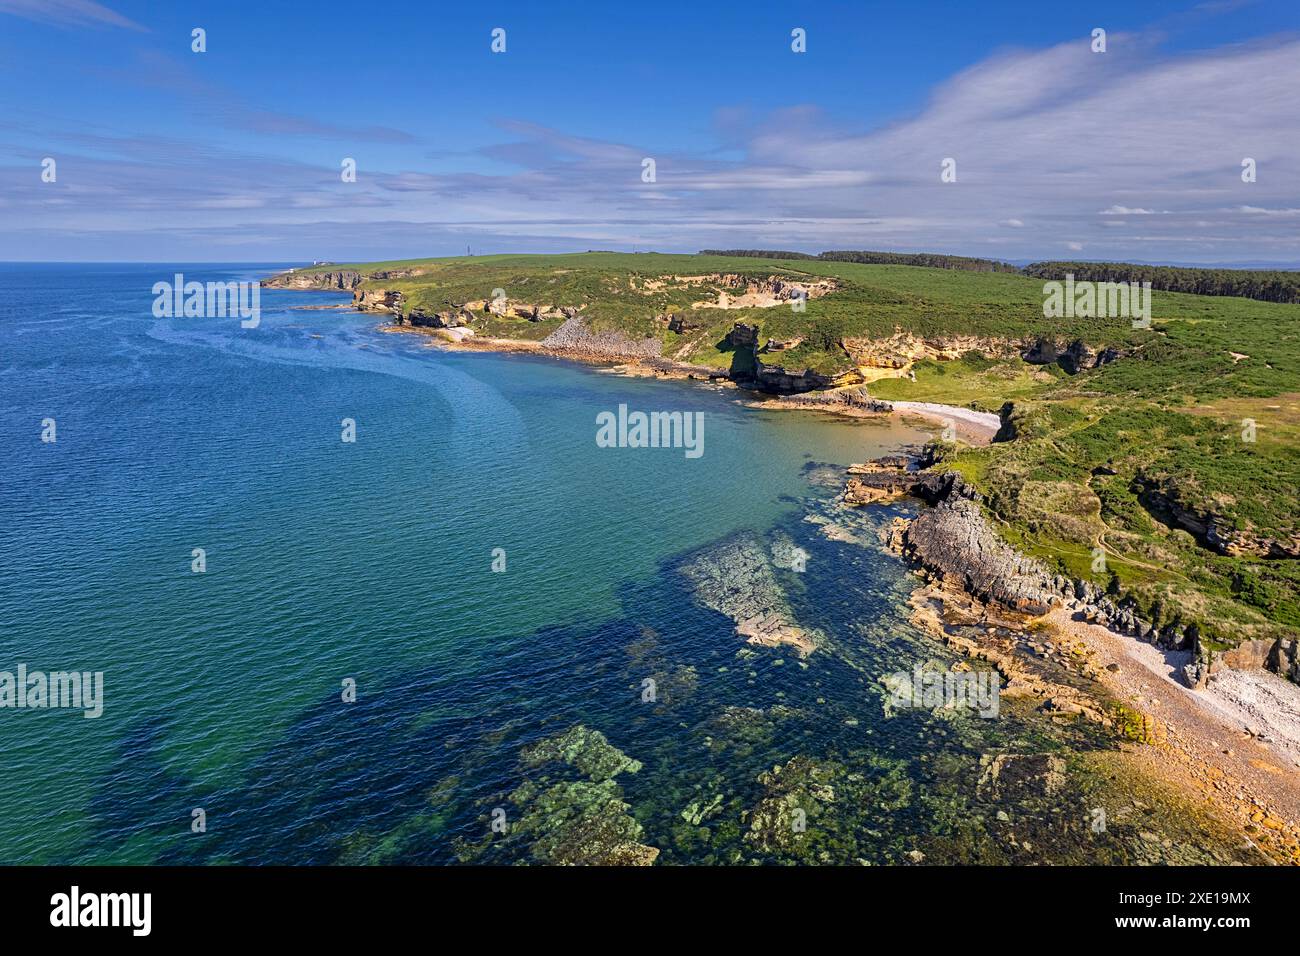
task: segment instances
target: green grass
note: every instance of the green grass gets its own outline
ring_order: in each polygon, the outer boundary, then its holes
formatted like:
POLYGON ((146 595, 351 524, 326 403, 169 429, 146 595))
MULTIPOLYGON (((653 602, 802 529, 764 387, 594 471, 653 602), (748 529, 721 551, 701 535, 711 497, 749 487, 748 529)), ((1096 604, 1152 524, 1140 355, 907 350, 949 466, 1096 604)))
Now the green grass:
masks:
POLYGON ((959 360, 946 362, 923 360, 914 364, 915 381, 903 377, 881 379, 870 384, 870 393, 883 399, 933 402, 978 408, 985 411, 996 412, 1006 400, 1026 399, 1042 392, 1066 374, 1056 366, 1046 367, 1031 365, 1020 360, 993 360, 969 351, 959 360))

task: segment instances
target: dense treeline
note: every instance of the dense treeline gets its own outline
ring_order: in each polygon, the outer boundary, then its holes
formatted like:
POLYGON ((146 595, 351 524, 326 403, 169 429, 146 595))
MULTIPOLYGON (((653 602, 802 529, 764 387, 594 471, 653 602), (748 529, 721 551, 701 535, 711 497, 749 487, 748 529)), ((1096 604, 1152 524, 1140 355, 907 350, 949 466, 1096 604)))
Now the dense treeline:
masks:
POLYGON ((801 259, 806 260, 818 258, 816 256, 805 253, 775 250, 707 250, 701 250, 700 255, 711 255, 731 257, 746 257, 784 259, 801 259))
POLYGON ((885 265, 906 265, 980 272, 1019 272, 1018 268, 1011 264, 994 260, 941 254, 921 253, 913 254, 851 250, 822 252, 817 258, 822 260, 885 265))
POLYGON ((1222 296, 1235 296, 1273 302, 1300 303, 1300 272, 1173 267, 1122 263, 1049 261, 1029 264, 1023 271, 1028 276, 1050 280, 1062 280, 1071 273, 1077 281, 1106 282, 1150 282, 1153 290, 1222 296))
POLYGON ((887 265, 906 265, 967 271, 1017 273, 1046 280, 1062 280, 1071 273, 1077 281, 1106 282, 1150 282, 1153 290, 1216 296, 1233 296, 1273 302, 1300 303, 1300 271, 1178 267, 1123 263, 1052 261, 1035 262, 1021 269, 1011 264, 995 260, 941 254, 862 251, 827 251, 817 255, 779 250, 703 250, 701 254, 738 257, 833 261, 887 265))
POLYGON ((814 255, 803 253, 773 250, 702 250, 701 254, 740 257, 837 261, 870 264, 919 266, 982 272, 1015 272, 1019 271, 1014 265, 993 260, 940 254, 922 253, 911 254, 868 251, 829 251, 814 255))

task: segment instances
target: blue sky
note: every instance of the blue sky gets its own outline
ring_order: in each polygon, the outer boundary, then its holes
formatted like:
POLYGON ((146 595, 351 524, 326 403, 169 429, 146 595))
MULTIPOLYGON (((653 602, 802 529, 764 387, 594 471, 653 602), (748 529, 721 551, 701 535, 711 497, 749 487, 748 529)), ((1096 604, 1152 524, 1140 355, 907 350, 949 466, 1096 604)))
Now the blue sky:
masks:
POLYGON ((352 260, 482 252, 731 247, 922 250, 997 257, 1300 263, 1300 5, 1293 2, 1026 2, 521 4, 176 2, 0 0, 0 259, 125 260, 352 260), (357 160, 357 182, 340 181, 343 158, 357 160), (194 27, 207 30, 207 52, 190 51, 194 27), (807 53, 790 50, 795 26, 807 31, 807 53), (1106 53, 1089 49, 1095 27, 1107 30, 1106 53), (489 49, 495 26, 506 30, 506 53, 489 49), (1256 159, 1257 181, 1242 183, 1241 161, 1256 159), (956 159, 957 182, 939 180, 945 158, 956 159), (57 161, 55 182, 40 180, 45 157, 57 161), (643 159, 656 160, 656 182, 642 182, 643 159))

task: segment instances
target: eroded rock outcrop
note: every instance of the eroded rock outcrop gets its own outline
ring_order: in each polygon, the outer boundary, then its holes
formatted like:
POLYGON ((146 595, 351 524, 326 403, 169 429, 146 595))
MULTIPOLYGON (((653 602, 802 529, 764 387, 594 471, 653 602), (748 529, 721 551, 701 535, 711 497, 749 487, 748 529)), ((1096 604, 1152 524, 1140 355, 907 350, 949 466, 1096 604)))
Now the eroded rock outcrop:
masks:
POLYGON ((794 394, 829 388, 837 383, 834 377, 817 372, 809 368, 799 373, 788 371, 784 366, 764 364, 760 356, 760 331, 758 326, 744 323, 736 323, 727 337, 727 344, 733 351, 733 358, 730 374, 732 379, 743 386, 771 394, 794 394))
POLYGON ((662 277, 665 283, 681 286, 704 285, 720 288, 715 299, 707 299, 692 303, 692 308, 738 309, 743 308, 768 308, 800 299, 808 300, 822 297, 836 290, 840 286, 836 280, 829 278, 808 279, 774 275, 763 277, 728 273, 688 277, 662 277))
POLYGON ((298 290, 331 290, 352 291, 368 277, 355 270, 344 270, 321 272, 303 272, 292 270, 261 281, 262 287, 298 290))
POLYGON ((338 269, 306 271, 293 269, 260 281, 263 287, 304 290, 354 291, 365 281, 407 278, 419 274, 418 270, 411 269, 364 272, 352 269, 338 269))
POLYGON ((985 336, 957 335, 923 336, 897 329, 891 336, 868 338, 847 337, 840 343, 852 362, 859 367, 899 369, 921 360, 946 361, 958 359, 972 351, 991 358, 1012 358, 1023 354, 1024 344, 1018 340, 985 336))
POLYGON ((1089 621, 1172 648, 1196 643, 1196 632, 1174 626, 1159 630, 1139 617, 1130 600, 1116 601, 1091 582, 1076 581, 1048 570, 1041 562, 1025 556, 1003 540, 983 513, 980 495, 954 471, 910 470, 895 459, 883 459, 852 467, 842 500, 849 504, 872 504, 906 495, 918 497, 932 506, 898 528, 893 539, 896 548, 936 578, 976 597, 1024 614, 1038 616, 1059 605, 1089 621))
POLYGON ((888 502, 904 496, 916 497, 931 503, 939 502, 952 494, 961 477, 956 472, 934 472, 923 470, 922 460, 907 456, 886 456, 867 463, 850 466, 847 470, 849 477, 842 495, 842 500, 849 505, 864 505, 888 502))
POLYGON ((1060 342, 1053 337, 1040 337, 1029 345, 1022 356, 1025 361, 1034 364, 1056 364, 1071 374, 1105 365, 1125 355, 1124 351, 1111 347, 1096 350, 1080 339, 1067 342, 1060 342))
POLYGON ((982 514, 978 502, 955 494, 913 519, 904 536, 904 551, 934 573, 945 579, 955 579, 967 591, 985 600, 992 600, 1014 610, 1032 614, 1045 614, 1061 597, 1052 584, 1052 575, 1038 562, 1022 556, 998 537, 982 514))
POLYGON ((1101 366, 1124 356, 1126 352, 1112 347, 1096 348, 1079 339, 1062 343, 1050 336, 1008 337, 943 334, 924 336, 896 329, 891 336, 870 338, 848 337, 841 341, 841 346, 854 365, 866 369, 903 369, 918 361, 952 361, 972 352, 989 359, 1020 358, 1032 364, 1057 364, 1071 374, 1101 366))
POLYGON ((1139 500, 1150 512, 1165 523, 1188 531, 1203 545, 1221 554, 1237 557, 1247 555, 1271 559, 1300 559, 1300 534, 1273 535, 1250 528, 1233 527, 1220 515, 1186 501, 1183 491, 1174 480, 1140 471, 1134 480, 1139 500))
POLYGON ((888 413, 893 411, 893 404, 887 401, 873 398, 864 386, 850 386, 798 394, 784 398, 785 405, 794 405, 812 408, 845 409, 876 413, 888 413))
POLYGON ((380 311, 392 313, 400 318, 402 314, 403 295, 399 292, 383 289, 356 289, 353 294, 353 306, 361 311, 380 311))

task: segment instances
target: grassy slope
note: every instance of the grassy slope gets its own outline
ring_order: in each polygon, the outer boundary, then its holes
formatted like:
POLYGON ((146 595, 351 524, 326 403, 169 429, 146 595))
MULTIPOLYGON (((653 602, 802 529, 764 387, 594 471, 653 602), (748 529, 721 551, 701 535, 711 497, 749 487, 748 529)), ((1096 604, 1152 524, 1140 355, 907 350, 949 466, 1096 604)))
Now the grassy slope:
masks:
MULTIPOLYGON (((652 316, 689 308, 692 301, 705 298, 700 289, 651 292, 629 288, 629 277, 640 281, 666 275, 744 274, 760 277, 836 277, 842 286, 834 295, 810 300, 802 314, 786 308, 702 309, 692 315, 703 327, 682 341, 671 341, 673 348, 690 348, 692 360, 727 365, 731 357, 715 348, 736 321, 759 324, 767 337, 804 337, 805 344, 782 357, 782 364, 801 370, 808 367, 832 374, 853 367, 838 344, 841 337, 884 337, 899 328, 925 335, 958 332, 994 336, 1030 336, 1043 332, 1041 282, 1007 274, 962 273, 947 270, 816 261, 648 254, 587 253, 550 256, 487 256, 331 265, 299 272, 353 268, 365 272, 417 269, 419 277, 375 281, 373 285, 404 292, 410 308, 440 310, 453 304, 491 298, 493 289, 500 288, 514 301, 556 305, 587 304, 592 325, 622 328, 632 334, 666 336, 652 316)), ((1068 320, 1057 320, 1056 333, 1071 338, 1083 336, 1096 345, 1139 341, 1150 333, 1131 333, 1128 321, 1068 320)), ((535 335, 538 330, 519 322, 494 329, 499 335, 535 335)))
MULTIPOLYGON (((1133 331, 1128 320, 1044 319, 1042 282, 1018 275, 816 261, 646 254, 589 253, 552 256, 493 256, 356 264, 359 271, 418 269, 419 276, 371 283, 404 292, 410 306, 436 310, 505 291, 513 302, 587 306, 583 314, 592 325, 665 339, 665 353, 723 367, 731 360, 721 341, 736 321, 760 324, 764 336, 805 340, 778 360, 788 368, 838 372, 852 367, 838 340, 889 336, 896 331, 1014 338, 1047 335, 1133 349, 1132 355, 1099 369, 1069 377, 1058 369, 970 355, 958 361, 918 363, 915 382, 888 379, 869 386, 874 395, 993 408, 1014 400, 1021 434, 1015 441, 958 452, 950 462, 983 489, 1007 539, 1060 567, 1135 595, 1158 624, 1180 615, 1225 644, 1246 635, 1267 636, 1300 628, 1300 561, 1221 557, 1152 516, 1135 495, 1135 475, 1173 479, 1187 504, 1221 515, 1227 525, 1285 537, 1297 530, 1296 490, 1299 484, 1300 307, 1232 298, 1155 293, 1152 331, 1133 331), (725 273, 757 276, 834 276, 842 288, 797 312, 787 308, 690 311, 699 328, 680 336, 665 330, 655 315, 689 309, 702 290, 647 290, 642 283, 666 275, 725 273), (1243 418, 1257 421, 1257 442, 1241 441, 1243 418), (1093 548, 1107 550, 1106 570, 1093 573, 1093 548)), ((560 323, 493 318, 485 332, 506 337, 540 337, 560 323)))

